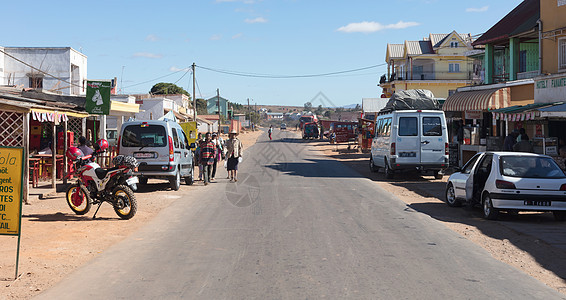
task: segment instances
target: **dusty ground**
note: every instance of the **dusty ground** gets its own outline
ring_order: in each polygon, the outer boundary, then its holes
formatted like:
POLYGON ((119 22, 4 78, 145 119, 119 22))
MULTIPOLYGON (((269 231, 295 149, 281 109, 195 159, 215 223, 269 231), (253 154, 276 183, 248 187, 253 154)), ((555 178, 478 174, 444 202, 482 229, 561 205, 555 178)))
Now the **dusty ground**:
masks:
MULTIPOLYGON (((163 208, 180 197, 181 194, 188 194, 193 189, 205 189, 201 181, 192 186, 181 185, 180 192, 171 192, 166 181, 150 180, 148 186, 139 190, 136 194, 138 209, 136 216, 128 221, 120 220, 110 205, 104 203, 97 215, 97 219, 93 220, 94 210, 83 216, 76 216, 67 206, 63 193, 58 193, 57 196, 46 199, 32 201, 30 205, 24 205, 22 215, 21 241, 18 279, 14 281, 17 243, 17 237, 1 236, 0 251, 0 299, 28 299, 53 285, 65 276, 103 251, 110 246, 120 241, 149 221, 163 208)), ((239 137, 244 146, 244 154, 246 148, 252 146, 262 131, 242 133, 239 137)))
POLYGON ((369 153, 361 153, 354 149, 348 150, 346 145, 331 145, 326 142, 311 142, 325 155, 340 160, 359 172, 364 176, 374 181, 384 189, 394 194, 406 203, 408 207, 443 222, 446 226, 487 250, 493 257, 499 260, 519 269, 562 293, 566 295, 566 252, 550 245, 532 236, 521 233, 504 226, 504 222, 524 223, 528 226, 549 227, 557 228, 559 232, 563 232, 565 224, 554 221, 551 213, 522 213, 518 215, 508 215, 502 214, 498 222, 483 220, 480 208, 450 208, 443 202, 445 185, 448 178, 447 174, 442 180, 437 180, 432 176, 426 176, 406 174, 398 175, 392 180, 386 180, 383 172, 373 173, 369 171, 369 153))

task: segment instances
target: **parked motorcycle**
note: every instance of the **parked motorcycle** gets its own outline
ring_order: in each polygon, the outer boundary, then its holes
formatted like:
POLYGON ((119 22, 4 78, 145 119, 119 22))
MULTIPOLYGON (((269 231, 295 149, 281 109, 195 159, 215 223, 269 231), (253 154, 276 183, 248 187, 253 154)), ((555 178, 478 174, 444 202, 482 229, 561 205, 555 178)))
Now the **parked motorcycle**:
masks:
POLYGON ((135 214, 137 210, 137 203, 133 190, 138 182, 138 178, 133 175, 133 171, 137 168, 138 164, 136 159, 131 156, 118 155, 112 160, 115 167, 108 169, 101 168, 94 160, 97 155, 105 151, 108 147, 108 142, 105 140, 99 140, 95 145, 95 151, 92 155, 84 156, 81 150, 75 147, 70 147, 66 154, 69 159, 75 163, 75 173, 78 177, 77 182, 69 187, 66 192, 66 199, 69 206, 77 215, 84 215, 90 210, 92 205, 98 204, 98 207, 92 219, 94 219, 103 202, 110 203, 119 217, 123 219, 131 219, 135 214))

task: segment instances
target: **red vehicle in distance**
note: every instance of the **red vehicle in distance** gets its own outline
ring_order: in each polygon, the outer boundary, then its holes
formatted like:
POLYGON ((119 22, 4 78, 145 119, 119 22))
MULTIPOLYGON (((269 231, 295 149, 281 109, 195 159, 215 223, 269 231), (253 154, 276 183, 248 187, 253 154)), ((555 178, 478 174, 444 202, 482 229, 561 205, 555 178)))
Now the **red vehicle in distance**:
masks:
POLYGON ((304 124, 309 123, 317 123, 318 121, 318 120, 317 116, 313 114, 314 115, 305 115, 300 117, 299 122, 299 126, 302 131, 304 124))
POLYGON ((333 143, 338 143, 355 142, 357 139, 357 130, 358 122, 333 122, 330 126, 329 133, 329 137, 333 143))

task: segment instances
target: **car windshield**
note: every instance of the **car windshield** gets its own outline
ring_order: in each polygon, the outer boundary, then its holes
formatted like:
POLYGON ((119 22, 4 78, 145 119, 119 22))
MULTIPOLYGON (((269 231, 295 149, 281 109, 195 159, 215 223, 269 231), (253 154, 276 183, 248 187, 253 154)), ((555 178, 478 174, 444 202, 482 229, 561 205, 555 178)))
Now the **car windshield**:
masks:
POLYGON ((125 147, 162 147, 166 146, 167 140, 165 129, 163 126, 157 125, 153 125, 141 124, 139 125, 130 125, 125 128, 123 132, 121 145, 125 147))
POLYGON ((500 160, 500 166, 502 175, 507 176, 527 178, 566 178, 566 175, 552 159, 547 157, 529 156, 502 156, 500 160))

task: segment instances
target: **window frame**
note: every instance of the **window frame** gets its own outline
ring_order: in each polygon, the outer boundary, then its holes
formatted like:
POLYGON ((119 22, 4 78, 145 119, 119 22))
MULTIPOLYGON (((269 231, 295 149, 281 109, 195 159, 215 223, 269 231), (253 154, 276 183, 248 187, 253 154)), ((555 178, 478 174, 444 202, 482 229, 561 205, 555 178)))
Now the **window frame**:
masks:
POLYGON ((566 71, 566 37, 562 37, 557 39, 557 45, 558 49, 557 50, 558 66, 558 70, 562 71, 566 71))

